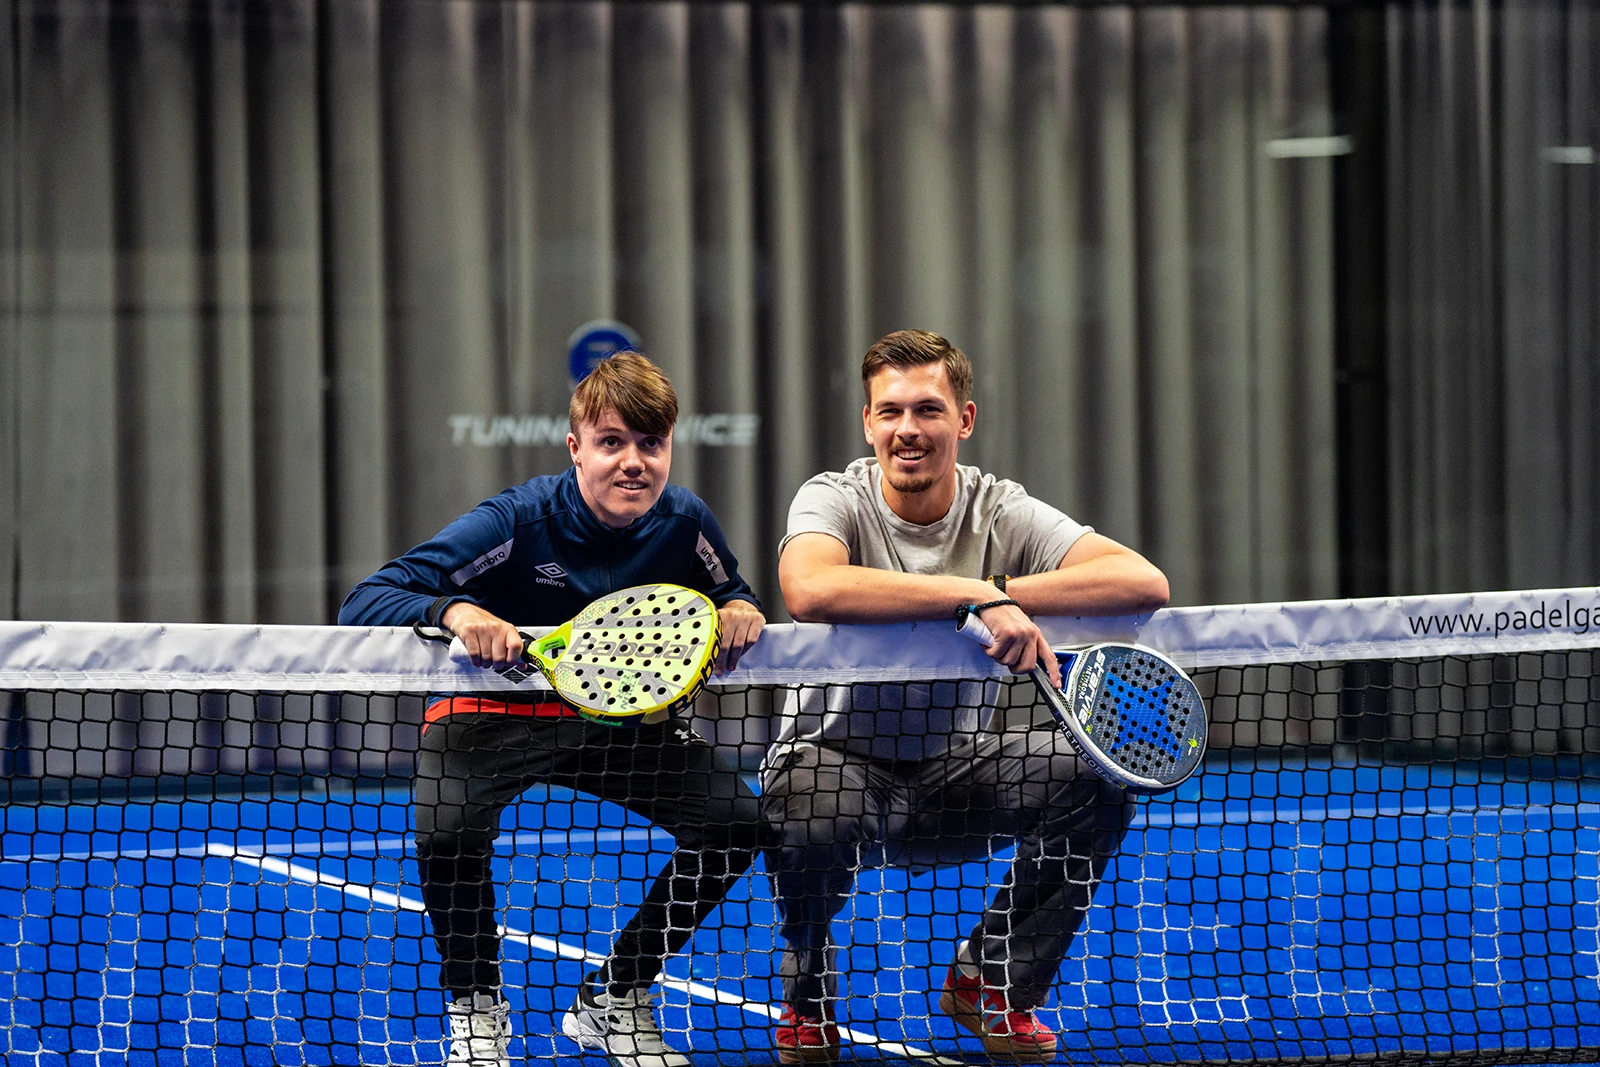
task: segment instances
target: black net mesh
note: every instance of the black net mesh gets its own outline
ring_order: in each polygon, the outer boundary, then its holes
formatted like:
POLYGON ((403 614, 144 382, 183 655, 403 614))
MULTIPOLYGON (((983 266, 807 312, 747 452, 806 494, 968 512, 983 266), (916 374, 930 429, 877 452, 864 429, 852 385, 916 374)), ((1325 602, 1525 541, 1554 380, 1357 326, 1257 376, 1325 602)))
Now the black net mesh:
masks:
POLYGON ((818 745, 767 746, 796 688, 739 685, 708 690, 690 718, 646 732, 582 724, 538 705, 496 705, 432 719, 423 694, 13 690, 0 694, 0 1056, 7 1064, 370 1064, 443 1062, 451 1049, 451 1000, 484 988, 502 1000, 509 1061, 592 1057, 562 1031, 589 975, 613 1010, 631 987, 668 1044, 700 1064, 766 1064, 797 1056, 782 1034, 845 1060, 1318 1063, 1351 1059, 1507 1063, 1600 1060, 1600 685, 1589 650, 1420 660, 1292 663, 1193 670, 1213 722, 1206 765, 1174 794, 1125 800, 1078 772, 1028 682, 842 686, 850 704, 955 731, 942 745, 885 757, 845 715, 842 734, 818 745), (786 1005, 818 1025, 780 1026, 786 1005), (966 728, 963 710, 987 715, 980 730, 966 728), (951 967, 966 945, 973 974, 951 967))

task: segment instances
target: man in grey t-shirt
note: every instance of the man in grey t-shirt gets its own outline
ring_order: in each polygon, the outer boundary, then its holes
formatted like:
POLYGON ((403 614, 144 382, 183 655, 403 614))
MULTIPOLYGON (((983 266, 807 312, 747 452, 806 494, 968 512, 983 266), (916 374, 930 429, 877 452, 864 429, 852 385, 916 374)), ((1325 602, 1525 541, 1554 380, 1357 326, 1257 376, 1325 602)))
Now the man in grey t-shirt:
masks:
MULTIPOLYGON (((1017 841, 1013 868, 948 971, 940 1007, 981 1039, 990 1054, 1030 1063, 1054 1058, 1058 1038, 1033 1013, 1046 997, 1107 863, 1127 829, 1130 804, 1121 791, 1097 778, 1053 727, 1001 732, 984 729, 999 693, 997 682, 843 686, 803 691, 790 701, 763 769, 763 811, 780 836, 768 859, 780 907, 785 1002, 775 1038, 782 1063, 831 1062, 838 1054, 830 922, 843 907, 864 854, 920 865, 986 856, 995 837, 1017 841)), ((876 456, 812 479, 795 495, 780 553, 780 582, 790 614, 802 622, 873 623, 953 617, 958 607, 973 606, 995 637, 988 654, 1019 675, 1042 663, 1059 685, 1059 666, 1031 615, 1113 615, 1153 611, 1168 600, 1167 579, 1142 556, 1027 495, 1021 486, 957 464, 958 442, 972 435, 971 363, 942 336, 902 330, 876 342, 863 360, 864 430, 876 456)))

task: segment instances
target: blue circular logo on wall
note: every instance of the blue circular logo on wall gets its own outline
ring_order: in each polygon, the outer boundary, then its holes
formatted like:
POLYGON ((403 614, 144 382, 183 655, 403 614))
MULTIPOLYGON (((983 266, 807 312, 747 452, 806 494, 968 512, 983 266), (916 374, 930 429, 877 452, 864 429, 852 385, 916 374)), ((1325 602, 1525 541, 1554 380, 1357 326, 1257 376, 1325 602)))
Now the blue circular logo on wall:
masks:
POLYGON ((569 337, 569 374, 574 385, 585 377, 601 361, 617 352, 626 350, 637 351, 640 346, 640 339, 637 333, 625 324, 614 320, 593 320, 577 328, 569 337))

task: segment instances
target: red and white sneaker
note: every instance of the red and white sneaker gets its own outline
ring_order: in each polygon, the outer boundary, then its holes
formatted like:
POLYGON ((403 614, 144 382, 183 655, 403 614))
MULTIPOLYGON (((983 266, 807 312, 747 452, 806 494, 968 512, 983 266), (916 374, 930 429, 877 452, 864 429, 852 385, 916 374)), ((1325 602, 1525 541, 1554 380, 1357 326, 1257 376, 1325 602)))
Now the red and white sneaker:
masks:
POLYGON ((780 1063, 788 1065, 824 1063, 835 1063, 839 1057, 841 1043, 837 1026, 832 1020, 825 1017, 812 1017, 799 1015, 793 1005, 785 1003, 774 1035, 780 1063))
POLYGON ((962 1026, 980 1038, 984 1047, 991 1055, 1026 1063, 1048 1063, 1055 1058, 1058 1045, 1057 1035, 1040 1022, 1030 1011, 1013 1010, 1003 992, 983 985, 980 978, 963 975, 957 966, 951 966, 939 1002, 942 1010, 962 1026))

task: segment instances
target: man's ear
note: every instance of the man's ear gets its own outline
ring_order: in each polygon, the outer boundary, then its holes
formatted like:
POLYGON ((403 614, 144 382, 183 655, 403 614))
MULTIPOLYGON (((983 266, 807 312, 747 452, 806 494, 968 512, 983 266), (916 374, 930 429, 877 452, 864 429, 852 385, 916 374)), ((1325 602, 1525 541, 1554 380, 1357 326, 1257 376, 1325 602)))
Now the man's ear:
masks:
POLYGON ((863 432, 867 444, 872 445, 873 440, 870 423, 870 404, 863 406, 862 415, 863 432))
POLYGON ((578 451, 579 443, 577 436, 570 431, 566 438, 571 460, 574 466, 581 468, 578 451))
POLYGON ((975 420, 976 406, 974 402, 969 400, 963 407, 961 414, 961 426, 958 432, 958 440, 964 440, 970 438, 975 429, 975 420))

